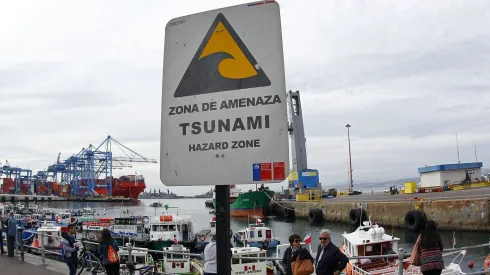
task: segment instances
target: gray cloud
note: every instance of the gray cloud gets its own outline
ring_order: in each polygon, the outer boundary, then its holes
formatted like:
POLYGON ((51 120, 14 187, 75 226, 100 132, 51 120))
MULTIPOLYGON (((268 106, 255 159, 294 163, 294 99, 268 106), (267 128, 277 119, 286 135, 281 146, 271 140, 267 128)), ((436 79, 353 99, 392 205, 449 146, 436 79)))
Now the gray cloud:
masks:
MULTIPOLYGON (((486 154, 490 149, 490 108, 485 107, 490 100, 490 38, 487 27, 490 23, 490 3, 483 1, 415 1, 372 3, 361 1, 306 1, 280 0, 281 9, 287 88, 301 90, 306 131, 309 166, 319 170, 324 185, 347 181, 347 144, 345 124, 351 123, 354 175, 354 182, 373 181, 416 176, 419 165, 456 162, 455 135, 458 131, 461 161, 474 161, 473 140, 477 145, 480 160, 486 163, 490 160, 486 154)), ((0 35, 5 43, 0 43, 0 130, 0 159, 8 159, 12 165, 37 169, 45 168, 56 160, 59 151, 64 159, 90 144, 99 145, 109 134, 136 151, 150 158, 159 159, 161 83, 165 23, 174 17, 240 3, 236 1, 189 1, 182 3, 155 0, 134 4, 128 1, 84 2, 54 1, 8 2, 0 13, 0 35)), ((150 187, 166 189, 159 181, 159 164, 139 164, 132 168, 115 172, 144 174, 150 187)), ((185 194, 194 194, 207 191, 208 187, 172 187, 171 190, 185 194)), ((114 148, 115 155, 122 154, 114 148)))

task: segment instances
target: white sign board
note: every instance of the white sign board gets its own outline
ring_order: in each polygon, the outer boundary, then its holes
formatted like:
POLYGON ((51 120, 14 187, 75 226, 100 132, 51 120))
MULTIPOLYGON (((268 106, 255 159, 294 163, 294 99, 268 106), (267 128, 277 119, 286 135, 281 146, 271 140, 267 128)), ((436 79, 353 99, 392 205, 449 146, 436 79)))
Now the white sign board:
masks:
POLYGON ((255 3, 235 6, 172 19, 166 26, 162 92, 161 147, 161 169, 160 174, 163 184, 170 186, 197 185, 225 185, 283 181, 289 169, 288 129, 284 67, 279 5, 271 0, 255 3))

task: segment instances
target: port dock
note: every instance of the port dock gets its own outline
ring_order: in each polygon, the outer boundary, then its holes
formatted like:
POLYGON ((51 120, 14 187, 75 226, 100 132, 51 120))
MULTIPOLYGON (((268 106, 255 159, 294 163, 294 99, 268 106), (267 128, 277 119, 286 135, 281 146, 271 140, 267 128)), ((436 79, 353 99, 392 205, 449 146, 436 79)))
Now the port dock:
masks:
POLYGON ((32 195, 10 194, 0 194, 0 202, 39 202, 62 201, 87 201, 94 202, 124 202, 135 201, 131 198, 119 197, 85 197, 63 196, 48 196, 32 195))
POLYGON ((364 211, 364 219, 372 218, 371 220, 388 228, 392 226, 400 228, 407 228, 407 213, 411 211, 420 212, 428 218, 436 221, 440 229, 447 230, 461 230, 490 232, 490 187, 483 187, 454 191, 450 191, 434 193, 422 193, 390 195, 381 193, 344 196, 305 202, 282 200, 269 203, 271 214, 281 216, 292 217, 291 211, 296 218, 307 219, 312 219, 312 215, 318 215, 320 219, 332 222, 352 223, 351 210, 355 209, 364 211))

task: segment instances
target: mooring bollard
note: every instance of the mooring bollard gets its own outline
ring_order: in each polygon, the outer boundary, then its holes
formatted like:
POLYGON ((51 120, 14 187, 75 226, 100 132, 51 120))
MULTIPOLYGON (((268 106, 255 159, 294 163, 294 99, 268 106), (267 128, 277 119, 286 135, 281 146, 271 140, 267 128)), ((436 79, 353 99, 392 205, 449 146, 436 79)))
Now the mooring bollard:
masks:
POLYGON ((404 256, 404 252, 403 248, 399 248, 398 251, 398 257, 399 261, 398 266, 398 273, 399 275, 403 275, 404 266, 403 264, 404 256))
POLYGON ((131 264, 132 262, 132 257, 131 253, 132 249, 132 244, 130 243, 127 244, 128 256, 128 263, 131 264))
POLYGON ((41 249, 42 261, 42 265, 44 266, 46 265, 45 256, 44 238, 43 235, 38 235, 37 234, 38 238, 40 236, 41 240, 41 249))
POLYGON ((18 230, 19 234, 19 239, 18 237, 19 241, 20 248, 21 260, 24 262, 25 261, 24 256, 24 252, 23 237, 22 238, 23 234, 23 230, 24 230, 23 228, 19 228, 18 230))

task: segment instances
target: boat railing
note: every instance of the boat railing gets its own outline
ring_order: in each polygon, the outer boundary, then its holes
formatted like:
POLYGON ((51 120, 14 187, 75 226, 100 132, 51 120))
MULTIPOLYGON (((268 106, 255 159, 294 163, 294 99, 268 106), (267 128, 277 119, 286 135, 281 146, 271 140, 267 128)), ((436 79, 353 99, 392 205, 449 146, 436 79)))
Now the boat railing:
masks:
MULTIPOLYGON (((163 254, 186 255, 195 258, 203 259, 203 254, 191 253, 188 251, 184 252, 180 252, 169 250, 150 250, 152 249, 134 247, 132 244, 129 244, 122 249, 126 249, 130 257, 133 250, 140 251, 163 254)), ((406 253, 403 248, 398 248, 398 254, 377 255, 369 256, 361 256, 349 257, 350 260, 355 259, 379 259, 397 257, 399 263, 404 262, 405 259, 411 255, 411 253, 406 253)), ((236 255, 232 255, 232 259, 261 260, 271 261, 277 264, 282 261, 282 257, 245 257, 236 255)), ((490 241, 484 244, 447 249, 442 252, 461 251, 464 257, 465 252, 462 252, 470 249, 490 247, 490 241)), ((20 249, 21 260, 24 261, 24 255, 25 247, 32 248, 32 246, 27 244, 19 245, 18 241, 22 235, 24 228, 18 226, 17 242, 15 247, 16 251, 20 249)), ((54 251, 50 251, 44 248, 44 238, 40 238, 40 244, 37 249, 41 252, 42 260, 42 264, 45 265, 45 254, 54 254, 60 256, 62 255, 58 252, 54 251)), ((404 264, 400 264, 395 267, 398 269, 398 274, 419 274, 416 267, 404 270, 404 264)), ((458 274, 458 272, 449 270, 447 272, 443 272, 444 275, 454 274, 458 274)), ((472 275, 481 274, 481 270, 477 272, 463 273, 465 275, 472 275)), ((98 243, 84 240, 84 244, 89 244, 98 246, 98 243)), ((36 235, 41 236, 53 236, 42 232, 36 232, 36 235)), ((377 274, 383 274, 378 272, 380 270, 377 270, 377 274)))

